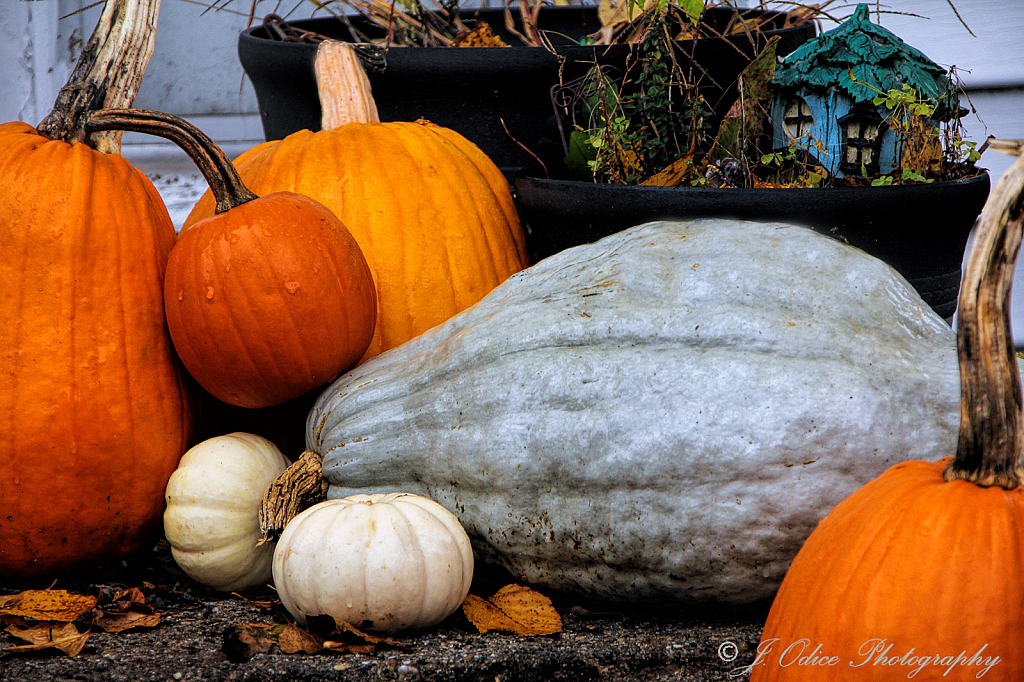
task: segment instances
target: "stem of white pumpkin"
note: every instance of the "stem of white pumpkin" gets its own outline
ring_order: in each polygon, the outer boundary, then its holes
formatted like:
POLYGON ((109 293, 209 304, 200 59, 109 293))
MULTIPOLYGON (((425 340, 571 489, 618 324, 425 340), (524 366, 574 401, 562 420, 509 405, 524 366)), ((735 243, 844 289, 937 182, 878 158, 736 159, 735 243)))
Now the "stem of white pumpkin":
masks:
POLYGON ((97 25, 65 86, 60 90, 52 110, 37 127, 38 132, 49 139, 70 142, 88 142, 102 153, 119 153, 121 132, 113 130, 88 138, 82 124, 88 112, 105 108, 132 107, 153 50, 160 0, 107 0, 97 25))
POLYGON ((1021 243, 1024 215, 1024 143, 992 142, 992 149, 1002 148, 1018 155, 1016 162, 998 181, 985 206, 967 262, 959 296, 957 340, 961 382, 961 420, 957 453, 944 472, 945 480, 967 480, 986 487, 997 486, 1010 490, 1024 485, 1024 468, 1021 464, 1021 453, 1024 442, 1024 418, 1022 414, 1022 389, 1008 312, 1015 263, 1021 243))
POLYGON ((263 537, 257 544, 261 545, 267 542, 276 542, 291 519, 311 506, 325 500, 329 484, 322 476, 322 457, 315 452, 307 450, 273 482, 266 492, 262 501, 258 516, 263 537))
POLYGON ((103 130, 120 130, 150 134, 168 139, 183 149, 200 170, 209 185, 216 200, 216 214, 221 213, 259 197, 246 187, 235 167, 213 140, 192 124, 178 117, 160 112, 132 109, 106 109, 87 114, 84 126, 86 132, 91 133, 103 130))
POLYGON ((370 84, 361 61, 352 44, 338 41, 325 41, 319 44, 315 64, 315 70, 322 113, 321 130, 329 130, 351 122, 367 123, 380 121, 370 84))

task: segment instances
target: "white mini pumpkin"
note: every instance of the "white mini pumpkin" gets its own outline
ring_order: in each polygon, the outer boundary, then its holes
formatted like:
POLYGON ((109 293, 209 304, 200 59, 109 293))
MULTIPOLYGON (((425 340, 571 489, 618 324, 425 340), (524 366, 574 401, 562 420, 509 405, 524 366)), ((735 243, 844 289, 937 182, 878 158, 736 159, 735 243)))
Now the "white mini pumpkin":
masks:
POLYGON ((474 560, 469 538, 457 518, 437 502, 407 492, 369 495, 359 494, 318 503, 289 521, 276 547, 273 565, 274 582, 282 604, 297 621, 305 624, 306 616, 326 614, 365 631, 389 635, 401 630, 431 628, 459 608, 466 596, 473 576, 474 560))
POLYGON ((273 543, 256 546, 262 537, 258 517, 261 501, 268 487, 288 466, 289 462, 275 445, 267 439, 248 433, 237 432, 204 440, 186 452, 167 484, 165 495, 164 531, 175 561, 187 575, 203 584, 222 591, 240 590, 270 582, 273 543))

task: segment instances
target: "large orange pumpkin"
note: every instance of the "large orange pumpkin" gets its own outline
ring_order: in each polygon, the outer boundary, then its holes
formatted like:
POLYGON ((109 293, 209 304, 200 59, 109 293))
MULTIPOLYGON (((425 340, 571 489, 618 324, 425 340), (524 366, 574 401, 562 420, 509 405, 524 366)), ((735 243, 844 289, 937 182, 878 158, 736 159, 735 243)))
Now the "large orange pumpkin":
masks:
POLYGON ((160 526, 165 484, 191 441, 192 408, 166 328, 163 309, 163 274, 176 233, 162 201, 149 179, 118 155, 104 155, 85 145, 47 139, 25 123, 0 124, 0 301, 0 354, 5 360, 0 385, 0 580, 49 581, 52 577, 118 557, 142 546, 160 526))
MULTIPOLYGON (((318 132, 300 131, 283 140, 264 143, 240 155, 234 162, 247 186, 258 195, 287 190, 314 198, 333 211, 354 236, 373 271, 378 297, 378 319, 375 333, 364 359, 393 347, 441 323, 475 303, 506 278, 528 265, 524 236, 506 178, 481 150, 456 132, 424 121, 380 123, 366 118, 339 124, 331 109, 351 101, 326 95, 322 86, 321 99, 326 118, 334 122, 318 132)), ((369 86, 363 74, 344 69, 352 77, 346 82, 336 76, 330 82, 352 99, 369 98, 369 86)), ((185 223, 185 228, 214 213, 214 198, 208 191, 198 202, 185 223)), ((328 49, 337 44, 323 44, 319 60, 341 57, 328 49)))
POLYGON ((896 465, 843 501, 823 519, 796 556, 772 604, 752 671, 752 682, 933 680, 968 679, 1023 680, 1024 674, 1024 470, 1021 466, 1022 430, 1021 386, 1007 315, 1013 267, 1021 241, 1024 177, 1023 155, 997 185, 987 203, 967 265, 959 303, 958 340, 962 391, 961 430, 956 456, 936 462, 907 462, 896 465))

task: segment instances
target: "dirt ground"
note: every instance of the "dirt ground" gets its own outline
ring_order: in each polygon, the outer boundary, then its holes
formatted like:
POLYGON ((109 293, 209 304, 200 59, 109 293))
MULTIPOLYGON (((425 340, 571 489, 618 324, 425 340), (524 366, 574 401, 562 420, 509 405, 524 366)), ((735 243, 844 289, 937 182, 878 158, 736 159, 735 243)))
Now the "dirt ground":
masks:
MULTIPOLYGON (((190 581, 175 565, 164 541, 147 555, 83 583, 55 585, 74 593, 102 596, 127 587, 140 587, 148 608, 161 615, 158 625, 116 632, 91 631, 84 647, 74 658, 53 650, 14 654, 5 649, 24 643, 7 632, 0 632, 0 680, 23 681, 146 682, 150 681, 235 680, 250 682, 290 682, 378 680, 476 682, 530 682, 579 681, 636 682, 668 680, 702 682, 749 679, 743 668, 752 662, 768 605, 738 610, 678 608, 672 612, 612 610, 550 594, 563 622, 563 631, 554 635, 527 637, 498 632, 479 633, 460 611, 429 631, 413 634, 399 633, 392 645, 380 645, 371 653, 318 652, 284 654, 275 644, 265 653, 253 653, 240 636, 248 624, 286 623, 286 617, 269 588, 238 595, 217 593, 190 581)), ((488 598, 508 577, 479 570, 471 593, 488 598)), ((0 586, 0 597, 16 591, 0 586)))

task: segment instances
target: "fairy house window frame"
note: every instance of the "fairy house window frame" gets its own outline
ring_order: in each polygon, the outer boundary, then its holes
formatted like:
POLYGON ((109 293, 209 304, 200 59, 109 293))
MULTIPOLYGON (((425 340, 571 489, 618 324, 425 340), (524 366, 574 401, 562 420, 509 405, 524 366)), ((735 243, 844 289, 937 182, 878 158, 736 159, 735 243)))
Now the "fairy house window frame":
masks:
POLYGON ((848 113, 837 120, 840 137, 841 160, 838 169, 844 173, 860 174, 864 170, 868 175, 880 173, 883 142, 887 136, 888 126, 876 109, 855 106, 848 113))

